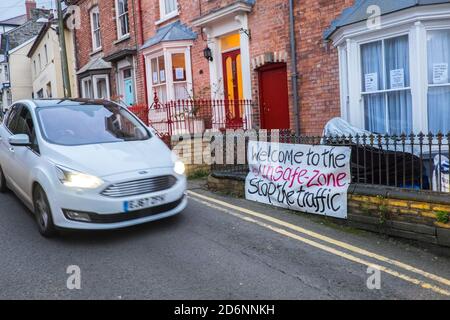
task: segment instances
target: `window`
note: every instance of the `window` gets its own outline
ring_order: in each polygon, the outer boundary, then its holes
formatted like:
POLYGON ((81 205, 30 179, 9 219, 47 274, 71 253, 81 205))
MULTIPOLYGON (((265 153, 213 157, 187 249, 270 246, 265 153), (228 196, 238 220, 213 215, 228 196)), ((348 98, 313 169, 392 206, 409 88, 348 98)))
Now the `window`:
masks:
POLYGON ((402 36, 400 37, 392 38, 361 45, 362 92, 364 104, 364 110, 365 128, 371 132, 397 134, 406 133, 410 133, 412 129, 412 103, 410 83, 409 60, 409 45, 408 36, 402 36))
POLYGON ((110 99, 110 95, 108 75, 92 75, 94 76, 82 79, 81 83, 82 87, 82 97, 89 99, 110 99))
POLYGON ((91 20, 92 43, 93 51, 95 51, 100 50, 102 45, 101 41, 100 22, 100 18, 99 9, 98 7, 94 7, 90 12, 91 20))
POLYGON ((189 74, 186 65, 186 61, 190 57, 185 50, 175 50, 171 51, 167 50, 161 55, 151 58, 150 66, 152 90, 156 92, 160 101, 165 102, 170 100, 189 99, 189 91, 187 78, 189 74))
POLYGON ((151 135, 143 125, 129 112, 123 108, 111 103, 104 103, 106 104, 67 106, 42 108, 38 109, 38 121, 40 122, 44 138, 51 143, 55 144, 72 146, 77 145, 84 145, 104 143, 111 143, 129 141, 141 141, 150 139, 151 135))
POLYGON ((35 76, 37 75, 37 71, 36 60, 34 60, 33 63, 34 68, 34 72, 35 76))
POLYGON ((125 37, 130 34, 129 33, 129 26, 128 5, 128 0, 116 0, 116 8, 117 26, 118 38, 120 39, 125 37))
POLYGON ((94 99, 110 99, 109 86, 108 76, 106 75, 97 75, 93 76, 93 81, 94 85, 93 87, 94 99))
POLYGON ((10 80, 8 65, 5 65, 4 68, 5 78, 6 82, 9 82, 10 80))
POLYGON ((156 92, 161 102, 167 101, 166 75, 165 64, 165 60, 163 55, 151 59, 151 65, 152 83, 153 91, 157 91, 156 92))
POLYGON ((10 110, 8 117, 6 121, 6 126, 10 132, 14 134, 14 131, 20 115, 19 113, 20 109, 20 106, 18 105, 14 105, 10 110))
POLYGON ((178 5, 177 0, 160 0, 160 18, 161 20, 168 19, 170 18, 178 15, 178 5))
POLYGON ((42 69, 42 65, 41 56, 42 55, 38 54, 39 69, 40 72, 42 69))
POLYGON ((93 97, 92 82, 91 78, 87 78, 89 79, 83 79, 82 82, 82 96, 83 98, 92 99, 93 97))
POLYGON ((427 35, 428 63, 428 125, 431 132, 436 133, 440 131, 445 134, 450 131, 450 81, 449 76, 450 54, 450 30, 439 30, 435 31, 429 31, 427 35))
POLYGON ((48 50, 46 43, 44 46, 45 55, 46 63, 47 64, 49 63, 48 50))
POLYGON ((44 91, 45 90, 41 89, 37 92, 37 99, 43 99, 44 97, 44 91))

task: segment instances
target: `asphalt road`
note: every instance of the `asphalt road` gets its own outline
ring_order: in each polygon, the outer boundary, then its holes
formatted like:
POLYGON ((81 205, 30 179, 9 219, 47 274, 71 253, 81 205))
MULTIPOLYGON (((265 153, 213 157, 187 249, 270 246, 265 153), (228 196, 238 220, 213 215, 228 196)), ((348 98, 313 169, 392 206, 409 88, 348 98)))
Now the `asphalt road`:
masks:
POLYGON ((0 299, 256 299, 449 299, 450 288, 450 260, 414 246, 376 235, 328 225, 319 219, 294 214, 238 199, 223 197, 192 187, 189 206, 181 215, 162 221, 124 230, 103 232, 70 232, 49 241, 38 234, 31 215, 13 194, 0 195, 0 299), (367 262, 385 269, 381 273, 381 290, 367 288, 367 262), (78 265, 81 271, 81 290, 69 290, 65 284, 69 275, 65 272, 70 265, 78 265), (213 197, 210 201, 202 196, 213 197))

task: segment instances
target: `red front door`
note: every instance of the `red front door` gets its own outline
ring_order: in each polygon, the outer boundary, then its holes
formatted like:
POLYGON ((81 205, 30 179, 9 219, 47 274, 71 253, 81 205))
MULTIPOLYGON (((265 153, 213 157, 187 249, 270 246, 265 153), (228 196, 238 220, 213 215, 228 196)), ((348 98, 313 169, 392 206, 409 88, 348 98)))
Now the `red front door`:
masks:
POLYGON ((241 128, 243 125, 243 118, 242 120, 243 111, 240 104, 240 100, 243 99, 242 83, 241 53, 239 49, 229 52, 223 53, 223 68, 224 82, 225 96, 226 128, 241 128))
POLYGON ((287 78, 287 67, 285 63, 278 63, 266 66, 259 69, 259 82, 260 100, 261 122, 262 129, 290 129, 289 110, 288 85, 287 78))

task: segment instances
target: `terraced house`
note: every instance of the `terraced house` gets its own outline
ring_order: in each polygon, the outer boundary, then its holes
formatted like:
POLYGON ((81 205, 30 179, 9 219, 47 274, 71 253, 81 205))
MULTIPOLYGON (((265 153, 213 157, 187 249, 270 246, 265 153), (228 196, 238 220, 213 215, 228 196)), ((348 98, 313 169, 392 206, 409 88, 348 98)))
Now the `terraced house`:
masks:
MULTIPOLYGON (((419 131, 446 132, 450 130, 450 84, 448 72, 450 40, 450 2, 442 0, 339 0, 333 1, 299 0, 102 0, 71 1, 81 7, 82 28, 76 32, 79 77, 81 96, 97 98, 112 98, 130 105, 142 104, 154 108, 169 102, 174 108, 199 107, 203 112, 192 112, 194 120, 202 122, 194 128, 239 128, 288 129, 305 134, 320 134, 325 124, 333 117, 341 117, 355 127, 378 133, 398 134, 402 132, 419 131)), ((172 120, 158 112, 149 111, 150 122, 162 124, 163 130, 172 120)))

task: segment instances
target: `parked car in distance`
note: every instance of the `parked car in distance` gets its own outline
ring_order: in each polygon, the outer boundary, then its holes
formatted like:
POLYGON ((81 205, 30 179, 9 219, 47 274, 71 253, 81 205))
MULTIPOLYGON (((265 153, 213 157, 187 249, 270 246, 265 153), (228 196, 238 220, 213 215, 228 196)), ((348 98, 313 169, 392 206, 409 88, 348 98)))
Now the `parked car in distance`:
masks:
POLYGON ((13 104, 0 125, 0 192, 12 190, 34 214, 40 233, 46 237, 54 235, 58 228, 69 229, 95 230, 116 229, 149 222, 178 214, 187 206, 187 200, 185 194, 187 185, 184 165, 157 136, 136 117, 125 108, 109 101, 76 99, 72 100, 24 100, 13 104))

